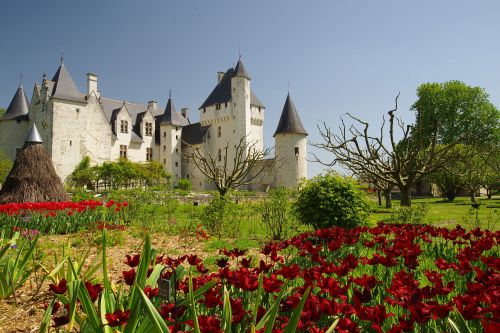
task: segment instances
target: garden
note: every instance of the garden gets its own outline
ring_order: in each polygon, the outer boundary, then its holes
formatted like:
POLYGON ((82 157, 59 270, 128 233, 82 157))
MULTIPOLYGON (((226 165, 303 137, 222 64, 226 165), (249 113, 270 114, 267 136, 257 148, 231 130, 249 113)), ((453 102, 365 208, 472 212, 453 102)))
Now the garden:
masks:
POLYGON ((457 198, 452 203, 440 198, 416 199, 411 207, 400 207, 396 199, 391 210, 378 206, 375 196, 367 195, 354 181, 331 173, 311 179, 298 191, 274 190, 266 195, 234 191, 222 197, 212 193, 203 194, 162 188, 115 190, 96 198, 94 192, 74 192, 74 202, 9 204, 0 206, 1 243, 0 256, 0 326, 4 332, 26 331, 41 332, 449 332, 498 332, 500 325, 500 310, 499 204, 498 198, 479 200, 480 205, 471 206, 467 198, 457 198))

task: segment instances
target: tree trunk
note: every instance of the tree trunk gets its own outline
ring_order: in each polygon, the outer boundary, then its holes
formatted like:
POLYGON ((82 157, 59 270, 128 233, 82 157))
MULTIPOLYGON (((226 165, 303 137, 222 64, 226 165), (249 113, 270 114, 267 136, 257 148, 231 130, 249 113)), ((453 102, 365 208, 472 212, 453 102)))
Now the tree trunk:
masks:
POLYGON ((400 204, 401 206, 405 206, 410 207, 411 205, 411 195, 410 188, 407 188, 399 187, 400 189, 400 197, 401 195, 400 201, 401 199, 400 204))
POLYGON ((471 202, 472 204, 476 204, 475 191, 473 190, 471 191, 470 192, 470 196, 471 202))
POLYGON ((392 199, 391 192, 390 190, 388 191, 384 191, 385 205, 386 208, 392 208, 392 199))
POLYGON ((381 190, 379 189, 377 189, 378 205, 378 206, 382 206, 381 190))

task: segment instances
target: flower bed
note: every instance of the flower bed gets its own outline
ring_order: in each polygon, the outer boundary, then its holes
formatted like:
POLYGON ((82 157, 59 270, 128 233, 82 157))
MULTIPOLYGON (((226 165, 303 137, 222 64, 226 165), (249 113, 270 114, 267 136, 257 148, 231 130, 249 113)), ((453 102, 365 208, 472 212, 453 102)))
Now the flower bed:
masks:
MULTIPOLYGON (((399 225, 380 225, 374 228, 361 227, 348 230, 339 228, 325 229, 303 234, 283 242, 268 244, 261 249, 262 257, 246 257, 245 252, 237 249, 222 251, 215 272, 207 270, 202 260, 193 254, 174 258, 156 255, 147 238, 142 254, 128 255, 124 261, 131 267, 120 278, 131 287, 113 289, 107 277, 105 250, 103 254, 103 285, 97 285, 76 279, 60 290, 58 284, 51 287, 57 292, 56 299, 64 305, 82 303, 79 309, 71 311, 64 310, 66 314, 85 312, 85 316, 74 316, 80 326, 93 327, 93 331, 100 332, 110 327, 117 331, 140 332, 155 328, 162 332, 292 332, 330 332, 334 329, 339 332, 449 332, 453 325, 466 325, 473 331, 498 332, 500 328, 500 263, 498 244, 500 233, 476 229, 469 232, 458 226, 454 229, 435 228, 431 226, 399 225), (162 298, 163 290, 158 291, 157 282, 168 279, 173 284, 176 276, 176 297, 162 298)), ((73 321, 68 315, 61 320, 59 311, 53 313, 55 324, 73 321)))
POLYGON ((110 224, 115 225, 122 219, 127 202, 120 203, 112 201, 107 202, 95 201, 67 202, 22 203, 15 203, 0 205, 0 232, 6 234, 8 238, 13 232, 20 231, 23 233, 31 234, 39 232, 43 234, 64 234, 98 227, 103 225, 110 224))

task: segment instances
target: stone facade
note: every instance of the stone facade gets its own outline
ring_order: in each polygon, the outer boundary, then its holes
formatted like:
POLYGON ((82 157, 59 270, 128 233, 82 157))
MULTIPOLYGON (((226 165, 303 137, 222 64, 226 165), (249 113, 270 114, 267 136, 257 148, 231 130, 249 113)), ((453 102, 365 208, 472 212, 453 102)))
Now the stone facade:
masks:
MULTIPOLYGON (((85 156, 89 156, 94 164, 98 164, 124 157, 134 162, 159 161, 168 173, 172 174, 175 183, 182 178, 190 179, 195 190, 212 189, 213 187, 187 157, 193 146, 201 146, 206 153, 215 157, 228 142, 236 144, 243 138, 248 142, 255 143, 257 149, 263 150, 263 128, 265 107, 251 91, 251 80, 240 59, 235 67, 219 73, 216 87, 199 109, 200 123, 190 123, 187 108, 178 114, 170 97, 165 109, 160 109, 155 101, 151 101, 146 105, 105 98, 98 89, 98 76, 92 73, 87 74, 87 90, 84 95, 79 91, 62 61, 52 80, 43 77, 41 84, 35 84, 30 102, 24 108, 17 106, 23 103, 24 90, 20 87, 0 124, 0 148, 13 160, 16 155, 16 149, 22 147, 24 139, 32 124, 36 124, 48 153, 52 158, 55 169, 60 178, 65 181, 77 165, 85 156)), ((307 154, 306 133, 288 95, 275 136, 276 159, 262 160, 266 168, 260 183, 246 187, 258 191, 278 186, 295 187, 300 179, 307 177, 307 154)))

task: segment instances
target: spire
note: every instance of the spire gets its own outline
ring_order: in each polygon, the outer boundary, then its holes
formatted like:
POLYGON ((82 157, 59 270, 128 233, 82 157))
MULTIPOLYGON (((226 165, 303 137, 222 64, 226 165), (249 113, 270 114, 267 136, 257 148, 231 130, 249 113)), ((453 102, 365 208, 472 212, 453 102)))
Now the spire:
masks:
POLYGON ((25 143, 43 143, 43 141, 40 134, 39 133, 35 124, 34 123, 30 131, 25 140, 25 143))
POLYGON ((307 131, 304 128, 298 114, 293 102, 290 97, 288 93, 285 104, 283 108, 281 116, 274 136, 277 134, 283 134, 287 133, 292 134, 301 134, 308 135, 307 131))
POLYGON ((1 120, 18 119, 23 118, 23 117, 27 119, 28 112, 29 112, 28 104, 28 99, 24 90, 22 84, 20 84, 6 111, 1 120))
POLYGON ((232 74, 232 77, 244 77, 250 80, 252 80, 251 79, 245 68, 241 59, 241 54, 240 57, 236 65, 232 74))
POLYGON ((66 99, 75 100, 83 100, 84 98, 75 83, 65 66, 63 60, 63 56, 61 56, 61 63, 57 71, 51 80, 54 82, 54 87, 52 91, 52 96, 66 99))

